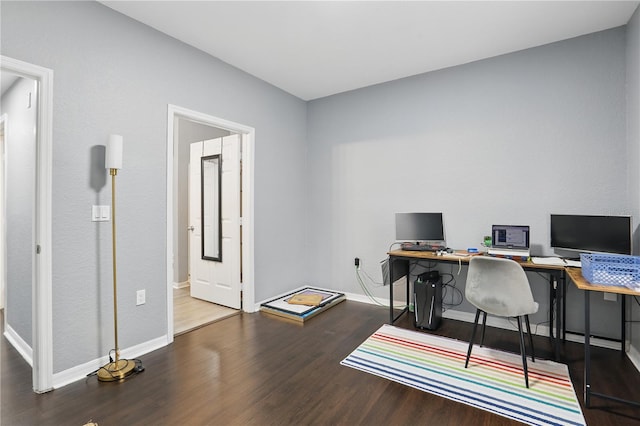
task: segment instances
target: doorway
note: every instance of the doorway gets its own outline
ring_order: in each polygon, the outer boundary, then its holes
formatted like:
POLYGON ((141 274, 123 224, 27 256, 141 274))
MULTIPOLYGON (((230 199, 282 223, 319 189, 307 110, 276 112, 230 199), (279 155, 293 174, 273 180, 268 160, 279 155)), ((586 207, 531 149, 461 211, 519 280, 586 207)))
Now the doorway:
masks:
MULTIPOLYGON (((187 207, 188 203, 190 145, 195 142, 199 142, 236 135, 239 139, 241 170, 240 198, 242 207, 241 232, 239 250, 242 260, 242 278, 238 296, 241 301, 241 310, 247 312, 255 312, 253 284, 253 152, 254 130, 249 127, 175 106, 169 104, 168 113, 167 188, 168 192, 167 231, 167 244, 168 312, 167 339, 170 344, 174 336, 183 332, 177 317, 185 302, 202 306, 203 301, 183 296, 189 291, 189 260, 194 254, 189 251, 189 240, 190 226, 187 207)), ((234 308, 230 310, 214 305, 223 311, 212 314, 224 317, 240 312, 234 308)), ((193 308, 194 312, 198 312, 198 308, 193 308)), ((201 320, 208 323, 212 320, 201 320)))
POLYGON ((239 245, 236 234, 235 247, 228 247, 226 241, 218 247, 218 236, 223 227, 208 223, 201 232, 206 218, 221 225, 221 210, 234 212, 235 226, 224 225, 225 233, 229 233, 234 228, 239 235, 239 226, 240 190, 234 183, 240 180, 239 167, 234 167, 234 173, 223 173, 222 169, 228 169, 238 156, 228 149, 230 140, 238 140, 239 136, 222 129, 194 122, 182 117, 175 117, 174 127, 179 146, 176 158, 178 163, 179 189, 177 196, 178 242, 175 264, 173 297, 174 307, 174 335, 178 335, 239 313, 240 304, 239 245), (216 163, 205 160, 212 151, 216 151, 216 163), (225 282, 219 282, 221 277, 229 277, 234 285, 227 286, 225 282), (218 185, 204 183, 213 178, 218 185), (207 171, 215 166, 217 172, 207 171), (221 256, 224 244, 225 257, 221 256), (222 149, 223 144, 227 146, 223 154, 222 149))
MULTIPOLYGON (((52 300, 52 240, 51 236, 52 208, 51 186, 52 178, 52 157, 51 153, 52 129, 52 121, 53 71, 45 68, 4 56, 0 56, 0 78, 15 78, 30 86, 22 100, 34 115, 35 139, 30 162, 34 170, 30 179, 33 183, 34 195, 29 202, 32 206, 29 220, 33 231, 27 243, 27 255, 30 259, 31 280, 30 291, 27 299, 22 299, 30 312, 30 330, 23 331, 21 335, 28 336, 29 343, 22 339, 18 339, 19 335, 9 335, 6 328, 12 324, 6 316, 21 306, 12 307, 12 301, 9 297, 5 301, 5 336, 32 367, 32 376, 33 390, 37 393, 49 392, 53 387, 52 300)), ((5 125, 5 167, 12 154, 7 144, 11 127, 6 125, 13 118, 8 114, 5 125)), ((5 263, 8 250, 1 254, 5 263)), ((6 217, 2 217, 3 223, 6 231, 6 217)), ((1 244, 6 244, 7 238, 6 233, 1 244)), ((7 287, 11 285, 7 280, 7 287)), ((5 183, 4 188, 9 184, 5 183)))
POLYGON ((32 364, 33 331, 32 326, 33 315, 32 308, 33 276, 34 254, 32 250, 34 240, 33 229, 35 213, 34 209, 36 168, 33 160, 36 150, 36 135, 33 131, 36 125, 37 111, 37 83, 33 80, 14 73, 3 71, 1 80, 2 92, 1 108, 3 115, 2 125, 3 131, 2 153, 3 161, 2 169, 3 180, 0 192, 3 200, 0 209, 2 244, 0 264, 3 292, 7 299, 7 309, 4 310, 5 336, 27 361, 32 364))

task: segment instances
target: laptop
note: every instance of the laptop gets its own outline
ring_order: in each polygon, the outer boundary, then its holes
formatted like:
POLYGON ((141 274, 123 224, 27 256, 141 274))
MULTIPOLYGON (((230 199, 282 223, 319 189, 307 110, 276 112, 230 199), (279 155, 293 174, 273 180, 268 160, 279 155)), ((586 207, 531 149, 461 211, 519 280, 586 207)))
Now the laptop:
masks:
POLYGON ((491 255, 503 256, 526 257, 530 257, 529 236, 529 226, 509 225, 492 225, 492 241, 491 246, 487 253, 491 255))

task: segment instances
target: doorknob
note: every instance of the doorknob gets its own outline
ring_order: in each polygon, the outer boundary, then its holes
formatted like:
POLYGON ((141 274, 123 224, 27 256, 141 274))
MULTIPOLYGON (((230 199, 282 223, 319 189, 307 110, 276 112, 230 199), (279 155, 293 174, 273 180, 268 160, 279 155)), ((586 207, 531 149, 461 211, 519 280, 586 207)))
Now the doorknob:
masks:
POLYGON ((192 225, 190 226, 189 227, 188 225, 187 230, 192 231, 194 231, 195 227, 192 225))

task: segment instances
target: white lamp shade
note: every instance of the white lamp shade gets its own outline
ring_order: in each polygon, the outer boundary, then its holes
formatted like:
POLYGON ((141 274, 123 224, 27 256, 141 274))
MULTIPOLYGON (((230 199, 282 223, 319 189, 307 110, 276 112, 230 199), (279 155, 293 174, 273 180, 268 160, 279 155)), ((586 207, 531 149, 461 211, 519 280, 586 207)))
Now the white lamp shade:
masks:
POLYGON ((111 134, 109 137, 108 143, 106 147, 105 164, 106 169, 122 169, 123 149, 123 137, 120 135, 111 134))

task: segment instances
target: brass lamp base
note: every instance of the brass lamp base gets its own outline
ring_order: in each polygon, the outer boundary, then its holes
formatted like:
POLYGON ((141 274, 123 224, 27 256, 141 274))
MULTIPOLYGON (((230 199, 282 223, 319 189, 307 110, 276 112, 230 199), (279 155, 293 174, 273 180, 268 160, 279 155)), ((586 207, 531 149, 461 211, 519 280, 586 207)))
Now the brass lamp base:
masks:
POLYGON ((136 365, 134 361, 123 359, 117 360, 119 361, 109 363, 99 369, 97 373, 98 380, 106 382, 122 380, 124 379, 133 373, 136 365))

